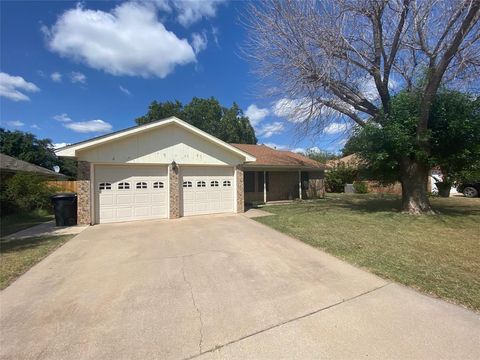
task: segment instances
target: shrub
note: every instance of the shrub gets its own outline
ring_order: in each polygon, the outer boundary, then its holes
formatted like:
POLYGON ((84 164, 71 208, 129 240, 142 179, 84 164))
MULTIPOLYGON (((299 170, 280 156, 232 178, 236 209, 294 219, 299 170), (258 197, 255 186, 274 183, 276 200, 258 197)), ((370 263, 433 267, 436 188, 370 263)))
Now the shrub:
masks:
POLYGON ((353 185, 355 193, 364 194, 368 193, 368 186, 366 182, 358 181, 359 182, 355 182, 353 185))
POLYGON ((20 211, 26 212, 39 209, 51 210, 51 202, 50 197, 55 193, 55 189, 47 185, 44 179, 34 175, 18 173, 8 180, 5 185, 5 193, 3 196, 13 205, 20 211))
POLYGON ((353 182, 357 176, 358 171, 355 167, 347 166, 343 163, 335 165, 332 169, 326 171, 325 178, 326 191, 330 192, 344 192, 344 188, 345 184, 353 182))

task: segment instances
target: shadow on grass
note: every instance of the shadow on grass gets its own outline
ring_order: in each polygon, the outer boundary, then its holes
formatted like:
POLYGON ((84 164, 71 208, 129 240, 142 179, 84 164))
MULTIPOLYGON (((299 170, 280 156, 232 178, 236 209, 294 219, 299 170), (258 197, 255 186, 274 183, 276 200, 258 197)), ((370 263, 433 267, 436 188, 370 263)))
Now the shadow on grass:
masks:
MULTIPOLYGON (((301 202, 288 205, 295 209, 296 212, 301 213, 308 214, 312 212, 333 211, 337 210, 342 211, 347 210, 347 211, 363 213, 388 213, 392 215, 401 213, 401 197, 390 195, 375 195, 371 194, 363 195, 327 194, 326 199, 321 199, 311 202, 301 202)), ((476 199, 454 198, 431 198, 432 207, 441 215, 457 216, 480 215, 480 202, 476 199)))
POLYGON ((28 238, 20 239, 0 240, 0 251, 3 253, 7 253, 30 249, 35 248, 42 245, 47 242, 51 241, 52 237, 32 237, 28 238))

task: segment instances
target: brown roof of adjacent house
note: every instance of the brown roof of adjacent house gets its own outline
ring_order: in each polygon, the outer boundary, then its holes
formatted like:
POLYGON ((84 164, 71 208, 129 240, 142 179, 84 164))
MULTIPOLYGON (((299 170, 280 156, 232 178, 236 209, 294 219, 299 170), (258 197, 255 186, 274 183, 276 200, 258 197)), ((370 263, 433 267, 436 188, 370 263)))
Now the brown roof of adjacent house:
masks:
POLYGON ((325 169, 325 165, 300 154, 289 151, 277 150, 264 145, 240 144, 230 144, 241 150, 250 154, 256 158, 255 162, 247 163, 247 166, 254 165, 252 166, 282 167, 286 167, 290 168, 294 167, 301 168, 317 169, 321 170, 325 169))
POLYGON ((64 177, 65 175, 57 173, 51 170, 30 163, 25 161, 20 160, 5 154, 0 154, 0 171, 5 172, 14 173, 19 172, 34 173, 42 176, 51 177, 64 177))
POLYGON ((358 166, 363 163, 362 159, 356 154, 354 153, 349 155, 348 155, 339 159, 333 160, 329 160, 327 163, 328 165, 333 166, 337 165, 341 163, 342 163, 347 166, 357 167, 358 166))

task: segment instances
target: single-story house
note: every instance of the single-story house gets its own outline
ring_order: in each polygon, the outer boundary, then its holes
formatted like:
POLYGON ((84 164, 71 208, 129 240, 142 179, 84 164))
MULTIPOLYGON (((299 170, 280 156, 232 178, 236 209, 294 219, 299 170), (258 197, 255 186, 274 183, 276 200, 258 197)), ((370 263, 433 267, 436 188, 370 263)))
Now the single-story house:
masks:
POLYGON ((24 161, 2 153, 0 153, 0 168, 1 178, 3 182, 10 177, 18 173, 23 173, 32 174, 49 179, 58 179, 65 178, 65 175, 56 172, 40 166, 24 161))
POLYGON ((272 201, 314 198, 324 196, 324 174, 325 166, 318 162, 295 152, 277 150, 264 145, 238 144, 231 144, 234 146, 254 156, 256 160, 251 162, 245 163, 243 167, 244 175, 244 198, 246 203, 265 203, 272 201))
POLYGON ((265 146, 229 144, 175 117, 162 120, 112 133, 67 146, 56 150, 57 156, 72 157, 78 160, 77 192, 78 196, 78 223, 89 224, 178 217, 194 215, 233 212, 243 212, 245 202, 263 198, 264 201, 299 198, 314 194, 323 194, 323 166, 301 155, 275 150, 265 146))

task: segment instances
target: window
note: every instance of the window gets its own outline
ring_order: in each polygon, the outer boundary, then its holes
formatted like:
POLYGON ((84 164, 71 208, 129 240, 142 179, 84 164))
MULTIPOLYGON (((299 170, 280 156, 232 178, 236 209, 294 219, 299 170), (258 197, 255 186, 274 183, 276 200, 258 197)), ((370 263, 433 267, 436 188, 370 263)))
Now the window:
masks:
POLYGON ((153 184, 153 188, 155 189, 164 188, 164 183, 162 182, 154 182, 153 184))
POLYGON ((206 187, 206 182, 204 181, 197 181, 197 187, 206 187))
POLYGON ((111 190, 111 183, 105 182, 107 183, 100 183, 99 186, 99 190, 111 190))
POLYGON ((213 187, 217 187, 219 186, 219 182, 217 181, 211 181, 210 186, 213 187))
POLYGON ((231 185, 231 181, 227 180, 223 181, 223 186, 226 187, 230 187, 231 185))
POLYGON ((255 172, 247 171, 244 174, 244 188, 245 192, 255 192, 255 172))
POLYGON ((183 183, 183 187, 185 188, 192 187, 192 182, 190 181, 184 181, 183 183))
POLYGON ((146 189, 147 187, 147 183, 145 182, 137 182, 136 184, 136 188, 139 189, 146 189))
POLYGON ((122 182, 118 184, 118 188, 119 190, 123 190, 130 189, 130 184, 127 182, 122 182))
MULTIPOLYGON (((264 172, 257 172, 258 188, 257 191, 259 192, 263 192, 264 190, 264 172)), ((266 190, 268 193, 269 189, 269 172, 266 172, 266 190)))

